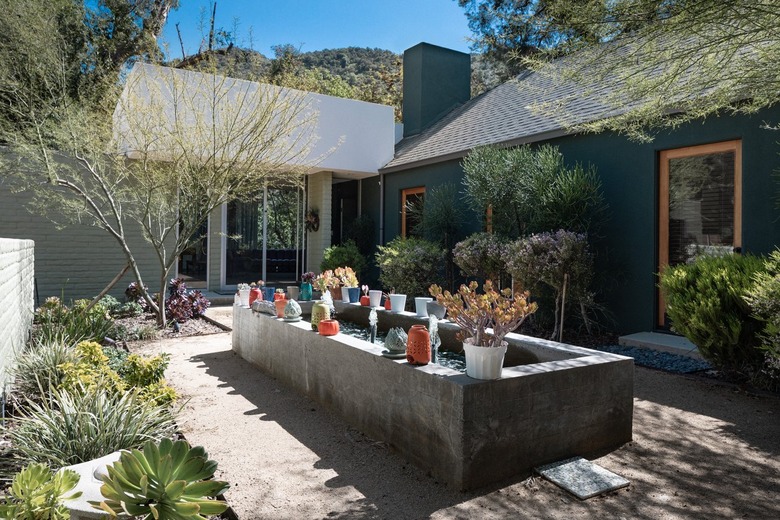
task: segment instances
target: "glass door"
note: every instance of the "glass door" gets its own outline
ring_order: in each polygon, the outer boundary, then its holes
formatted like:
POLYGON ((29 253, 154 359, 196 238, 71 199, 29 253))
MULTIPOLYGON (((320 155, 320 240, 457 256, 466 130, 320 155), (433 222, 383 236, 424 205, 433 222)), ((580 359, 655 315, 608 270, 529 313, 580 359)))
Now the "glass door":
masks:
MULTIPOLYGON (((741 140, 662 151, 660 155, 659 182, 659 273, 667 266, 690 262, 701 254, 720 255, 738 251, 741 246, 741 140)), ((668 322, 665 311, 665 303, 659 292, 658 297, 658 326, 667 328, 668 322)))

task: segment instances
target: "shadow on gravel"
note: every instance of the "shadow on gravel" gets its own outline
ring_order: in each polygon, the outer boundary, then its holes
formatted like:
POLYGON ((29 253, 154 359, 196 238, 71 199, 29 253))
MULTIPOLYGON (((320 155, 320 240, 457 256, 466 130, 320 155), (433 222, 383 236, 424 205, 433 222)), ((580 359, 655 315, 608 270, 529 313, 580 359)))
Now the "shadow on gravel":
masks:
MULTIPOLYGON (((401 458, 386 444, 373 441, 312 401, 287 388, 260 371, 245 372, 246 362, 228 350, 191 357, 190 361, 220 381, 219 385, 248 399, 256 408, 244 413, 264 421, 274 421, 320 458, 314 468, 331 469, 338 475, 325 482, 329 488, 355 487, 365 498, 341 504, 341 508, 324 516, 332 519, 426 518, 438 511, 445 518, 569 518, 573 517, 612 518, 713 518, 718 517, 775 518, 780 487, 780 465, 776 456, 780 439, 780 400, 754 399, 722 387, 711 387, 701 382, 664 374, 661 380, 645 369, 637 369, 635 396, 634 442, 600 459, 599 463, 629 479, 632 485, 623 490, 582 502, 540 479, 522 482, 516 480, 472 493, 460 493, 446 487, 401 458), (693 414, 705 415, 704 426, 693 414)), ((307 481, 311 475, 290 473, 291 482, 301 482, 301 496, 317 500, 307 481)), ((288 472, 286 468, 263 468, 267 473, 288 472)))

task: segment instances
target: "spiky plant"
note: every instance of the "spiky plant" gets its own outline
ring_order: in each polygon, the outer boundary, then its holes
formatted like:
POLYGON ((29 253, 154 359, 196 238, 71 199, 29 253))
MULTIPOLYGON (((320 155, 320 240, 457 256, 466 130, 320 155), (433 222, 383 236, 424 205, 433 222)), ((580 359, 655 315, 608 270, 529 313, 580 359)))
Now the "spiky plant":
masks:
POLYGON ((146 520, 187 520, 206 519, 208 515, 217 515, 228 509, 225 502, 206 498, 218 496, 228 489, 228 482, 205 480, 213 476, 218 464, 210 459, 202 446, 191 448, 186 441, 172 441, 166 438, 158 444, 152 441, 145 442, 142 451, 135 449, 123 452, 119 460, 107 468, 108 474, 102 477, 101 492, 105 498, 103 502, 90 501, 91 505, 107 513, 113 518, 122 515, 138 516, 146 520))
POLYGON ((61 502, 77 498, 83 493, 78 492, 65 496, 75 488, 79 480, 79 476, 74 470, 63 470, 53 474, 49 467, 43 464, 34 463, 27 466, 14 476, 9 495, 5 497, 4 503, 0 504, 0 518, 12 520, 66 520, 70 518, 70 512, 61 502))

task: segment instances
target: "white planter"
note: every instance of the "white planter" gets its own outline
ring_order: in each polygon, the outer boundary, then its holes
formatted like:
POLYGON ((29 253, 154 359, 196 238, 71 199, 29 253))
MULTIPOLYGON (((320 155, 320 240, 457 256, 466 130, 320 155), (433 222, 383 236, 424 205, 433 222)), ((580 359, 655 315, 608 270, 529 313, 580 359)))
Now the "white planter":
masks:
POLYGON ((470 377, 483 380, 491 380, 500 379, 503 365, 504 357, 507 350, 507 343, 504 341, 500 347, 486 347, 476 346, 470 343, 470 338, 463 342, 466 360, 466 374, 470 377))
POLYGON ((349 303, 349 292, 347 287, 341 287, 342 301, 345 303, 349 303))
POLYGON ((391 311, 396 313, 404 311, 407 295, 401 294, 389 294, 391 305, 391 311))
POLYGON ((382 291, 378 290, 369 290, 369 294, 370 304, 371 307, 380 307, 381 301, 382 291))
POLYGON ((245 307, 249 307, 249 299, 250 289, 247 289, 243 290, 239 290, 239 302, 241 306, 245 307))
POLYGON ((300 290, 298 286, 287 286, 287 298, 290 300, 299 300, 300 290))
POLYGON ((417 316, 425 318, 428 317, 427 303, 432 301, 432 298, 428 297, 414 297, 415 304, 415 308, 417 316))

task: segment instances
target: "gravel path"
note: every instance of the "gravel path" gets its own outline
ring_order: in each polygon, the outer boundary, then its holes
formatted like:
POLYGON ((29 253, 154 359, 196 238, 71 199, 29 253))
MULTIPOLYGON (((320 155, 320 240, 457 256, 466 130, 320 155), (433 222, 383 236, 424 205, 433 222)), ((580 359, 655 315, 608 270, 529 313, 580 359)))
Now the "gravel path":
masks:
POLYGON ((515 480, 473 493, 460 493, 447 488, 402 459, 390 446, 366 437, 312 401, 288 389, 252 367, 230 350, 230 333, 160 341, 137 348, 146 352, 166 351, 172 354, 168 380, 189 399, 182 412, 182 429, 191 442, 204 445, 219 465, 218 477, 232 483, 227 496, 241 520, 331 518, 359 519, 574 518, 711 519, 719 518, 780 519, 780 398, 754 397, 720 384, 636 367, 635 380, 634 441, 594 461, 632 481, 628 488, 582 502, 542 479, 515 480))

